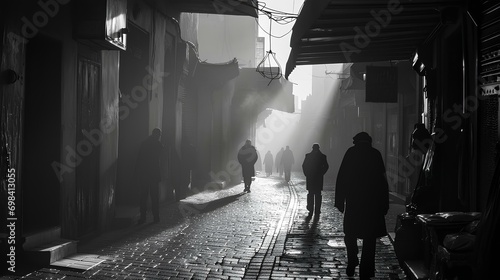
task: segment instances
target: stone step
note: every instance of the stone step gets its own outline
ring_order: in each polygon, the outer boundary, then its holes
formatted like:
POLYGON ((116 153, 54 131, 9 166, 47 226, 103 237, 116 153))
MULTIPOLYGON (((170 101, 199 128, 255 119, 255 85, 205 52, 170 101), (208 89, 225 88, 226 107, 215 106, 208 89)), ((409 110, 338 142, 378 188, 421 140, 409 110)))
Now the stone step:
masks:
POLYGON ((42 231, 27 235, 23 246, 26 260, 32 264, 41 265, 48 265, 65 257, 77 253, 77 242, 75 241, 60 238, 60 227, 54 227, 42 231))
POLYGON ((77 250, 77 242, 72 240, 61 239, 57 239, 48 243, 28 249, 25 249, 25 256, 28 261, 34 264, 43 265, 49 265, 68 256, 76 254, 77 250))
POLYGON ((69 256, 65 258, 52 263, 50 266, 55 268, 69 270, 81 271, 85 271, 90 269, 98 265, 106 260, 112 258, 105 256, 101 256, 93 254, 88 254, 80 253, 69 256))

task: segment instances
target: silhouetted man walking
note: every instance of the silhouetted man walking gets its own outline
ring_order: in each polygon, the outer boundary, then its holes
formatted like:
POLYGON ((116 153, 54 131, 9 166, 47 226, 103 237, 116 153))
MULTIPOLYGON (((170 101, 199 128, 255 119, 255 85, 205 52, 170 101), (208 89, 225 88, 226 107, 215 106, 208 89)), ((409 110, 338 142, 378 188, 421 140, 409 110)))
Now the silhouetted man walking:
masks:
POLYGON ((348 149, 342 161, 336 181, 335 206, 340 212, 344 213, 344 230, 348 261, 346 272, 348 276, 354 276, 355 267, 360 263, 357 256, 358 251, 357 238, 363 239, 362 252, 360 268, 360 279, 369 279, 375 275, 375 258, 376 238, 387 235, 385 217, 389 208, 388 187, 383 159, 379 151, 372 147, 372 138, 365 132, 360 132, 353 139, 354 146, 348 149))
POLYGON ((268 151, 265 156, 264 161, 266 176, 268 177, 272 174, 273 164, 273 157, 271 152, 269 151, 268 151))
POLYGON ((255 175, 255 171, 254 166, 258 158, 257 152, 254 146, 252 145, 250 140, 246 140, 245 145, 241 147, 238 153, 237 157, 238 161, 241 165, 242 169, 242 174, 244 182, 244 192, 250 192, 250 187, 252 179, 255 175))
POLYGON ((136 171, 137 169, 137 177, 140 188, 140 217, 138 224, 144 223, 146 219, 147 203, 149 197, 151 197, 151 205, 154 222, 159 222, 159 183, 161 179, 160 168, 160 158, 162 153, 163 147, 160 141, 161 133, 160 129, 155 128, 152 133, 141 145, 138 157, 136 171))
POLYGON ((286 148, 283 153, 282 157, 282 161, 281 159, 283 165, 285 176, 285 181, 288 182, 290 181, 292 165, 295 163, 293 154, 288 145, 286 148))
POLYGON ((322 200, 323 180, 323 176, 327 171, 329 167, 326 156, 320 150, 319 144, 315 143, 312 147, 312 151, 306 155, 302 167, 304 174, 306 177, 306 189, 308 190, 307 199, 307 210, 309 211, 308 218, 312 216, 314 210, 315 218, 319 217, 322 200))

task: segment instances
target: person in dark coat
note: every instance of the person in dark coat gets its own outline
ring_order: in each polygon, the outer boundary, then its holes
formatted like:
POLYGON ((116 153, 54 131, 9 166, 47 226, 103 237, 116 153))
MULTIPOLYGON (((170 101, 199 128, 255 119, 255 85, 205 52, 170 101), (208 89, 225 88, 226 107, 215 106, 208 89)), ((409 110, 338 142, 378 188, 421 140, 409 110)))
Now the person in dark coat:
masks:
POLYGON ((348 263, 346 271, 348 276, 354 275, 355 267, 360 263, 357 256, 358 250, 357 239, 363 239, 362 253, 360 267, 360 279, 368 279, 374 276, 375 268, 375 257, 376 239, 387 235, 385 217, 389 209, 388 186, 383 159, 379 151, 372 147, 372 138, 365 132, 360 132, 353 139, 354 146, 348 149, 343 159, 337 176, 335 196, 335 207, 344 214, 343 228, 345 235, 344 239, 347 251, 348 263))
POLYGON ((273 157, 271 152, 269 151, 268 151, 265 156, 264 161, 266 176, 268 177, 272 174, 273 164, 273 157))
POLYGON ((315 143, 312 147, 312 151, 305 155, 304 161, 302 165, 303 172, 306 177, 306 189, 308 190, 307 199, 307 210, 309 211, 308 218, 312 216, 314 210, 315 217, 319 217, 322 200, 323 180, 323 176, 327 171, 329 167, 326 156, 320 150, 319 144, 315 143))
POLYGON ((290 181, 292 167, 295 162, 293 153, 290 149, 289 146, 286 146, 286 148, 283 153, 281 161, 283 165, 285 176, 285 181, 288 182, 290 181))
POLYGON ((140 192, 140 217, 138 224, 144 223, 146 219, 147 205, 148 198, 150 197, 153 217, 155 222, 159 222, 159 183, 161 179, 160 166, 160 158, 163 151, 163 147, 160 141, 161 133, 161 129, 155 128, 147 139, 143 141, 140 148, 136 166, 138 183, 141 187, 140 192))
POLYGON ((237 157, 238 161, 241 165, 242 169, 242 174, 245 188, 244 189, 245 192, 250 192, 250 187, 252 179, 255 175, 255 171, 254 166, 258 158, 257 152, 254 146, 252 145, 250 140, 246 140, 245 145, 241 147, 238 153, 237 157))

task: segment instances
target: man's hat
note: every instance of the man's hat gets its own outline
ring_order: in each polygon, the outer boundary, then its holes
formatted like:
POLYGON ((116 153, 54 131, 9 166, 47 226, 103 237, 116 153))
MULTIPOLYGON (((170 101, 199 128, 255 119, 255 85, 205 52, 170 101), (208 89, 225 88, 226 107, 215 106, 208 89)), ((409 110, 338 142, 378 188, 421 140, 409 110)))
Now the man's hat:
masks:
POLYGON ((361 132, 357 134, 353 137, 353 144, 357 144, 362 142, 366 142, 371 144, 372 143, 372 139, 370 135, 368 133, 364 132, 361 132))

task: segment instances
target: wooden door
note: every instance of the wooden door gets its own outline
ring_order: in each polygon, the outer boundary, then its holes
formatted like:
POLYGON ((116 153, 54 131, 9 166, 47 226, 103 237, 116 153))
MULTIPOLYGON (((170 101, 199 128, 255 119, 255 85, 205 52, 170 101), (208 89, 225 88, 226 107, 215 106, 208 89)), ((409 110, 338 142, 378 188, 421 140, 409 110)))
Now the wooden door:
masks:
POLYGON ((89 135, 92 130, 99 129, 100 117, 101 75, 100 53, 91 50, 81 46, 79 51, 77 75, 78 79, 77 84, 77 113, 76 144, 75 151, 81 157, 81 161, 76 170, 76 199, 78 223, 78 236, 90 234, 96 230, 97 226, 99 206, 98 200, 99 196, 98 192, 99 188, 99 146, 88 139, 85 135, 89 135))

